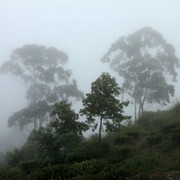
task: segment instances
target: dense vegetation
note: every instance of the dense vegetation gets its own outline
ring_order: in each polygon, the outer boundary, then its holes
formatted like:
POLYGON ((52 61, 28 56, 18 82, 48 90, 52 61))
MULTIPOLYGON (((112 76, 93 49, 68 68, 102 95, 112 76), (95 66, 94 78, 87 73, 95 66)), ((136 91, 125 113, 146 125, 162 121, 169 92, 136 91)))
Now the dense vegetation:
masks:
POLYGON ((98 141, 98 136, 94 135, 88 138, 84 138, 76 133, 67 133, 57 142, 55 137, 51 137, 52 133, 48 132, 43 129, 33 131, 28 139, 27 143, 21 148, 7 154, 6 166, 1 168, 0 173, 0 179, 22 179, 24 180, 35 179, 100 179, 163 179, 171 171, 175 171, 180 169, 180 105, 178 102, 174 107, 168 110, 153 112, 145 112, 143 116, 134 123, 136 124, 130 124, 113 133, 108 134, 102 138, 101 142, 98 141), (62 146, 60 151, 56 148, 59 142, 62 146))
POLYGON ((4 63, 0 69, 0 73, 7 73, 12 75, 22 83, 26 88, 27 107, 11 115, 8 120, 8 126, 18 126, 22 129, 31 124, 30 134, 25 144, 20 148, 2 155, 1 160, 0 179, 26 180, 65 179, 83 180, 94 179, 100 180, 119 179, 164 179, 169 172, 177 171, 174 175, 178 173, 180 178, 180 133, 180 103, 178 103, 168 110, 154 112, 146 111, 145 106, 149 107, 153 104, 166 104, 170 102, 170 97, 174 95, 174 87, 171 83, 176 80, 177 75, 176 70, 179 64, 179 60, 175 55, 175 51, 172 45, 168 44, 159 33, 149 28, 144 28, 125 38, 122 38, 113 45, 102 60, 109 63, 113 70, 115 70, 125 80, 120 88, 115 78, 108 73, 102 73, 91 85, 91 92, 84 95, 78 88, 76 81, 71 78, 71 72, 64 67, 68 60, 68 56, 64 52, 60 51, 53 47, 48 48, 44 46, 32 45, 26 45, 13 51, 10 60, 4 63), (130 121, 130 116, 124 115, 124 108, 130 104, 123 99, 125 93, 134 100, 135 122, 130 121), (78 113, 73 110, 71 101, 73 97, 77 100, 82 100, 82 108, 78 113), (98 129, 98 134, 95 134, 88 138, 84 137, 82 133, 91 128, 93 132, 98 129), (79 117, 80 115, 84 117, 84 122, 79 117), (123 100, 120 101, 120 94, 123 100), (124 121, 128 122, 125 126, 124 121))

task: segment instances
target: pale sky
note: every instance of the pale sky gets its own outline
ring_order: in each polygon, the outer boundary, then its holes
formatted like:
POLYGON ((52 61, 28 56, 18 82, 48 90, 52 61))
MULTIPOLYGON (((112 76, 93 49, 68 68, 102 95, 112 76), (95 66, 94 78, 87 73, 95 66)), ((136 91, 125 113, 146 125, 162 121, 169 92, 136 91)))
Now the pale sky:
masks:
MULTIPOLYGON (((69 57, 69 66, 73 72, 73 76, 77 81, 80 89, 86 93, 90 90, 91 82, 95 80, 102 72, 108 70, 107 65, 100 62, 101 57, 106 53, 111 44, 122 36, 130 34, 139 29, 145 26, 149 26, 160 33, 169 43, 173 44, 176 50, 176 55, 180 57, 180 0, 28 0, 0 0, 0 64, 7 60, 13 50, 27 44, 35 44, 49 46, 53 46, 67 53, 69 57)), ((0 77, 1 88, 0 89, 0 120, 1 126, 0 135, 6 132, 7 119, 12 113, 19 110, 25 106, 24 91, 22 87, 14 80, 4 75, 0 77)), ((180 98, 178 91, 180 88, 177 83, 176 98, 180 98)))

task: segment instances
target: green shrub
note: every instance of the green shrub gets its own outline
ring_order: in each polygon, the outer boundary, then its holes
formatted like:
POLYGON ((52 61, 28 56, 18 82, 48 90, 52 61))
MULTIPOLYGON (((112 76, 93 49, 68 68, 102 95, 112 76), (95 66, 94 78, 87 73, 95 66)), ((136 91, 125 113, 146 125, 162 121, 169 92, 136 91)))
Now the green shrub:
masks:
POLYGON ((171 123, 164 125, 161 130, 164 134, 168 134, 173 132, 175 128, 176 129, 178 126, 180 129, 180 122, 171 122, 171 123))
POLYGON ((132 144, 132 138, 131 137, 127 135, 122 135, 120 134, 114 137, 114 144, 118 145, 119 143, 119 145, 122 144, 132 144))
POLYGON ((172 107, 171 111, 175 112, 177 114, 175 115, 180 115, 180 102, 176 102, 176 104, 172 107))
POLYGON ((107 162, 100 160, 93 159, 91 160, 84 161, 80 163, 76 163, 68 165, 69 164, 65 165, 65 167, 63 173, 60 174, 64 175, 60 177, 63 179, 71 179, 76 177, 80 178, 81 177, 89 177, 93 175, 94 175, 94 177, 102 171, 108 166, 107 162))
POLYGON ((180 161, 176 160, 177 161, 169 162, 166 167, 166 171, 179 171, 180 167, 180 161))
POLYGON ((92 159, 93 160, 85 161, 84 161, 80 163, 75 163, 72 165, 71 166, 77 173, 78 171, 78 174, 84 173, 87 174, 96 174, 103 170, 107 165, 108 165, 106 161, 102 160, 92 159))
POLYGON ((145 128, 148 128, 149 127, 151 122, 155 117, 156 113, 151 111, 149 112, 144 112, 142 116, 136 121, 136 125, 137 124, 145 128))
POLYGON ((6 156, 7 162, 8 164, 14 166, 12 165, 17 165, 17 163, 21 162, 23 158, 22 157, 21 151, 18 149, 13 150, 15 151, 9 152, 8 152, 6 156))
POLYGON ((23 180, 42 180, 57 179, 64 179, 66 170, 65 171, 66 166, 62 165, 58 165, 54 166, 48 166, 44 168, 40 169, 38 169, 32 173, 28 175, 25 176, 23 180))
POLYGON ((6 168, 0 169, 0 179, 5 180, 23 180, 24 175, 22 170, 18 168, 12 167, 14 168, 6 168))
POLYGON ((171 138, 174 145, 180 145, 180 127, 176 127, 176 129, 175 127, 172 135, 172 138, 171 138))
POLYGON ((110 179, 113 180, 117 180, 128 179, 125 177, 128 177, 129 173, 128 174, 128 169, 124 164, 120 163, 116 164, 110 164, 105 171, 105 179, 110 180, 110 179))
POLYGON ((69 162, 80 162, 84 160, 97 159, 95 158, 99 159, 103 158, 109 151, 109 143, 107 142, 103 142, 103 141, 101 142, 92 142, 94 143, 89 142, 85 143, 79 147, 78 147, 71 152, 72 153, 67 154, 67 158, 66 161, 69 162))
POLYGON ((137 130, 135 130, 127 132, 127 135, 134 138, 134 139, 138 139, 140 136, 141 132, 137 130))
POLYGON ((101 174, 92 175, 94 174, 89 175, 91 174, 87 174, 83 175, 79 175, 70 179, 75 180, 105 180, 105 176, 104 178, 101 174))
POLYGON ((158 154, 151 153, 151 154, 148 153, 146 154, 137 155, 133 157, 132 158, 127 160, 125 163, 126 168, 128 169, 128 173, 131 175, 137 174, 139 173, 151 171, 155 169, 160 168, 162 164, 164 159, 163 158, 163 157, 158 154))
POLYGON ((25 162, 21 162, 19 166, 24 173, 27 174, 28 174, 39 168, 40 168, 40 162, 33 160, 25 162))
POLYGON ((133 148, 129 146, 124 146, 120 147, 114 147, 112 151, 111 150, 111 154, 109 158, 108 159, 109 162, 112 163, 118 163, 130 157, 131 154, 135 151, 134 148, 133 148))
POLYGON ((153 146, 162 142, 163 135, 160 133, 153 133, 149 135, 149 137, 148 135, 146 139, 149 145, 152 146, 153 146))
POLYGON ((165 119, 164 119, 160 117, 157 117, 151 121, 149 128, 150 130, 153 129, 158 129, 159 130, 162 126, 162 125, 166 123, 165 119))
MULTIPOLYGON (((40 155, 38 147, 36 144, 31 144, 27 143, 23 145, 21 149, 15 149, 14 151, 10 152, 8 152, 6 157, 8 165, 14 166, 12 165, 15 165, 16 166, 23 162, 32 161, 30 160, 34 159, 39 153, 40 155)), ((42 152, 41 153, 42 155, 42 152)))

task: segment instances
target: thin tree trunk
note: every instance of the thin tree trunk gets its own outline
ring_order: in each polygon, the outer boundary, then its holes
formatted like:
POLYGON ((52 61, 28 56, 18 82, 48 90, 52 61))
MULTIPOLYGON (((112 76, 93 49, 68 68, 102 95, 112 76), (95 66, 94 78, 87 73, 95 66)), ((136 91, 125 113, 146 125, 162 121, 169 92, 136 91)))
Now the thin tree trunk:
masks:
POLYGON ((148 89, 147 89, 142 101, 141 106, 141 117, 143 115, 144 111, 144 104, 146 100, 146 98, 148 94, 148 89))
POLYGON ((100 120, 99 133, 99 142, 101 142, 101 137, 102 125, 102 117, 101 115, 100 120))
POLYGON ((121 101, 123 102, 124 98, 124 91, 122 89, 122 97, 121 101))
POLYGON ((137 103, 135 98, 135 108, 134 106, 135 110, 134 108, 135 114, 135 122, 137 119, 137 103))
POLYGON ((138 118, 142 117, 141 116, 141 101, 139 104, 139 107, 138 118))
POLYGON ((39 120, 39 128, 43 127, 42 126, 44 117, 40 119, 39 120))
POLYGON ((142 102, 141 109, 141 117, 143 115, 144 111, 144 102, 142 102))
POLYGON ((34 130, 37 130, 37 121, 35 117, 34 120, 34 130))

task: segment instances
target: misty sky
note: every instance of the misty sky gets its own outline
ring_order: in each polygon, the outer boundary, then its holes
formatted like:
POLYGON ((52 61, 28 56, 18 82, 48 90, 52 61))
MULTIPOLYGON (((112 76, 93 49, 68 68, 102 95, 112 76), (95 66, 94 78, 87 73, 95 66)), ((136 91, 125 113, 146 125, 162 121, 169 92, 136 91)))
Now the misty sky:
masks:
MULTIPOLYGON (((107 71, 107 65, 100 63, 101 57, 105 54, 112 43, 122 36, 130 34, 139 29, 145 26, 150 26, 162 34, 165 39, 175 47, 177 56, 180 57, 180 0, 92 0, 0 0, 0 65, 7 60, 13 50, 27 44, 35 44, 49 46, 53 46, 67 53, 69 57, 69 67, 73 72, 73 76, 78 82, 79 88, 85 92, 89 91, 91 82, 95 80, 100 75, 102 71, 107 71)), ((0 91, 0 122, 2 128, 0 134, 5 132, 5 127, 7 123, 7 118, 14 112, 19 110, 25 105, 24 94, 24 90, 13 78, 2 75, 0 79, 1 86, 0 91)), ((180 98, 177 90, 175 98, 180 98)))

